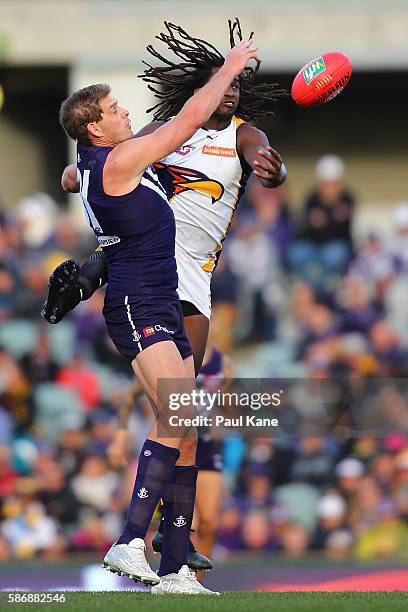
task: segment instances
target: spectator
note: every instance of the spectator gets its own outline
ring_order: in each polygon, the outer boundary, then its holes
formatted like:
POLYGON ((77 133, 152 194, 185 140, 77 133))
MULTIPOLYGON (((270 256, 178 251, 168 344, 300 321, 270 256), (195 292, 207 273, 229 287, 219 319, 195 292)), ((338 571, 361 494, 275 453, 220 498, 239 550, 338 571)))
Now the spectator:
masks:
POLYGON ((345 501, 341 495, 336 491, 332 490, 320 498, 317 506, 318 524, 315 531, 312 543, 312 547, 319 550, 322 550, 329 546, 328 540, 332 534, 338 532, 340 529, 345 528, 347 506, 345 501))
POLYGON ((335 468, 335 473, 338 479, 338 486, 342 494, 348 499, 356 493, 361 484, 363 473, 364 475, 364 466, 362 462, 354 458, 349 457, 342 460, 335 468))
POLYGON ((307 531, 301 524, 291 523, 284 527, 281 533, 281 546, 284 556, 295 559, 303 557, 305 554, 309 543, 310 537, 307 531))
POLYGON ((233 500, 228 500, 225 505, 221 514, 220 522, 217 537, 217 542, 223 551, 233 551, 239 549, 240 539, 240 532, 242 517, 237 505, 233 500))
POLYGON ((59 437, 56 455, 58 461, 63 467, 65 473, 70 478, 78 472, 81 464, 85 456, 87 439, 87 434, 84 429, 85 420, 83 416, 77 414, 69 413, 63 416, 62 430, 59 437))
POLYGON ((389 251, 396 260, 399 269, 405 273, 408 273, 408 202, 400 202, 395 208, 393 212, 392 219, 395 231, 389 246, 389 251))
POLYGON ((321 293, 329 292, 334 286, 335 281, 345 268, 351 258, 352 248, 351 225, 354 207, 354 198, 343 185, 344 165, 342 160, 334 155, 325 155, 319 159, 316 165, 317 188, 313 191, 304 204, 304 225, 298 240, 294 242, 290 249, 289 258, 292 270, 295 274, 308 281, 321 293))
POLYGON ((212 316, 217 322, 219 331, 217 341, 220 351, 228 355, 231 354, 233 347, 233 339, 232 334, 233 328, 238 316, 237 298, 238 288, 238 279, 231 269, 227 253, 224 253, 219 260, 211 281, 211 288, 213 308, 212 309, 212 316))
POLYGON ((361 481, 359 487, 350 503, 350 520, 353 526, 353 530, 357 534, 363 533, 377 523, 379 509, 382 499, 381 489, 372 477, 365 476, 361 481))
POLYGON ((293 233, 291 221, 289 216, 288 205, 286 201, 284 188, 280 187, 272 190, 266 188, 257 180, 251 179, 246 190, 246 197, 256 215, 259 224, 264 230, 278 252, 281 264, 285 266, 287 262, 288 249, 291 242, 293 233))
POLYGON ((271 548, 272 544, 270 540, 270 528, 268 518, 266 512, 260 509, 256 510, 253 510, 246 514, 242 518, 242 524, 241 533, 242 545, 244 549, 255 551, 263 550, 267 550, 271 548))
POLYGON ((323 343, 327 340, 333 338, 336 334, 336 327, 332 311, 326 306, 322 304, 315 304, 309 311, 303 329, 303 336, 300 340, 297 349, 297 358, 300 359, 304 358, 313 347, 323 343))
POLYGON ((361 241, 358 247, 355 259, 351 261, 349 269, 350 276, 356 276, 368 284, 368 289, 375 292, 381 299, 386 292, 394 276, 396 268, 396 257, 386 249, 380 237, 374 233, 368 233, 361 241))
POLYGON ((102 457, 96 456, 87 456, 84 460, 79 472, 72 480, 73 491, 77 499, 82 503, 99 510, 107 510, 110 504, 111 497, 115 490, 119 485, 119 476, 108 469, 106 462, 102 457))
POLYGON ((11 454, 10 449, 6 446, 0 446, 0 502, 1 499, 11 495, 15 492, 15 488, 17 479, 17 475, 16 471, 12 468, 10 458, 11 460, 11 454))
POLYGON ((378 523, 365 532, 358 536, 356 543, 355 550, 356 557, 361 560, 368 560, 382 558, 397 558, 406 559, 408 548, 408 526, 397 517, 397 509, 394 503, 391 499, 384 499, 379 508, 380 517, 378 523))
MULTIPOLYGON (((282 426, 289 432, 288 439, 259 438, 248 441, 242 436, 226 440, 223 450, 227 474, 217 553, 223 555, 245 549, 256 552, 281 550, 283 555, 296 559, 312 549, 335 560, 351 555, 368 558, 383 554, 403 557, 408 516, 407 401, 403 383, 408 367, 408 315, 403 305, 408 294, 407 252, 408 204, 398 206, 393 216, 394 235, 390 245, 383 234, 364 236, 345 277, 338 277, 351 251, 352 199, 342 192, 341 164, 326 161, 320 165, 318 189, 307 205, 306 236, 313 251, 312 269, 302 260, 296 273, 311 272, 310 282, 285 274, 286 253, 292 256, 291 227, 282 190, 264 190, 256 180, 249 188, 245 214, 234 218, 233 229, 213 278, 213 309, 220 348, 230 354, 237 340, 263 341, 264 347, 244 347, 236 367, 240 375, 289 371, 291 376, 307 375, 292 385, 277 411, 282 426), (303 437, 294 440, 304 419, 313 426, 329 422, 334 435, 358 431, 359 439, 341 442, 304 428, 303 437), (339 376, 348 384, 331 385, 334 410, 329 412, 322 398, 322 379, 339 376), (271 344, 277 332, 284 343, 271 344)), ((84 303, 58 327, 43 329, 38 323, 50 267, 66 253, 77 255, 89 240, 35 197, 22 214, 0 216, 0 319, 1 326, 0 371, 0 509, 3 529, 0 533, 0 559, 31 557, 58 559, 80 550, 101 554, 117 536, 133 487, 136 461, 130 460, 123 475, 109 470, 104 455, 111 436, 112 417, 122 403, 130 375, 129 366, 117 352, 103 329, 101 313, 103 291, 84 303), (42 438, 40 419, 38 385, 56 380, 78 392, 87 412, 67 410, 58 418, 58 426, 53 443, 42 438), (8 332, 7 324, 13 316, 27 318, 38 339, 30 348, 31 334, 23 337, 26 353, 20 357, 20 345, 8 332), (65 350, 52 355, 48 341, 53 334, 53 348, 62 337, 81 349, 81 356, 64 363, 65 350), (113 394, 102 393, 99 363, 109 372, 113 394)), ((140 433, 147 425, 147 399, 142 397, 130 424, 136 455, 140 433)))
POLYGON ((60 370, 56 378, 56 382, 62 386, 75 390, 84 405, 88 410, 92 410, 98 406, 101 400, 101 394, 100 383, 97 375, 87 366, 83 355, 77 353, 72 359, 70 364, 60 370))
POLYGON ((246 339, 259 340, 262 336, 267 339, 271 339, 275 337, 276 312, 282 296, 279 290, 280 281, 279 258, 276 248, 258 224, 257 219, 252 213, 243 217, 235 235, 230 238, 228 248, 229 259, 232 270, 239 280, 239 293, 241 300, 241 306, 246 308, 246 316, 240 327, 243 335, 246 339))
POLYGON ((67 526, 72 525, 77 521, 79 508, 78 502, 69 484, 62 468, 59 464, 55 463, 52 466, 41 474, 38 480, 39 489, 38 498, 43 505, 47 512, 48 516, 52 517, 57 520, 60 524, 67 526))
POLYGON ((343 560, 351 556, 353 541, 353 537, 348 529, 339 529, 331 532, 328 536, 326 541, 325 550, 327 557, 332 560, 343 560))
POLYGON ((14 553, 17 558, 29 558, 40 552, 45 552, 56 544, 58 537, 58 524, 54 519, 47 517, 43 506, 39 502, 31 501, 26 506, 21 508, 21 513, 12 518, 7 518, 3 523, 1 527, 1 533, 11 547, 14 553))
POLYGON ((370 328, 376 321, 382 317, 383 313, 382 305, 371 296, 367 286, 362 278, 355 276, 348 276, 343 279, 340 293, 338 301, 342 311, 341 317, 337 325, 336 330, 338 334, 355 333, 367 334, 370 328))
POLYGON ((54 380, 58 370, 57 364, 51 354, 48 335, 44 329, 40 329, 38 333, 34 350, 24 355, 21 361, 22 368, 30 382, 33 385, 44 382, 50 382, 54 380))
POLYGON ((96 513, 88 513, 86 517, 82 522, 77 530, 73 534, 71 540, 72 547, 76 550, 90 550, 98 553, 103 556, 111 545, 111 539, 101 516, 96 513))
POLYGON ((296 456, 292 464, 291 479, 295 482, 304 482, 317 487, 322 488, 326 487, 331 483, 334 458, 327 447, 327 443, 324 438, 308 436, 304 436, 298 441, 296 456))
POLYGON ((384 320, 379 320, 369 329, 369 334, 375 356, 380 365, 378 374, 382 376, 397 377, 406 376, 408 372, 408 352, 406 348, 402 346, 401 340, 397 335, 384 320))
POLYGON ((73 316, 76 330, 76 342, 81 346, 85 346, 89 345, 94 346, 97 342, 99 337, 105 335, 105 324, 102 312, 104 301, 104 291, 100 290, 95 292, 91 298, 85 302, 83 302, 73 316))

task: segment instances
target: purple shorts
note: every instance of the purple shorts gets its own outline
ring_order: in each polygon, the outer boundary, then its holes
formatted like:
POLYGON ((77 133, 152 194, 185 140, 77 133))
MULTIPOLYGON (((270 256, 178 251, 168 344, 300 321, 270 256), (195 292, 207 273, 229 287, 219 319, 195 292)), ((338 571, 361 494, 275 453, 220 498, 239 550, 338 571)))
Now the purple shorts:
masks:
POLYGON ((133 296, 129 295, 125 297, 122 304, 110 304, 105 302, 103 313, 109 335, 119 352, 125 357, 131 361, 141 352, 148 347, 159 342, 170 340, 175 343, 182 358, 185 359, 193 354, 190 344, 185 331, 182 307, 178 300, 141 295, 133 296))

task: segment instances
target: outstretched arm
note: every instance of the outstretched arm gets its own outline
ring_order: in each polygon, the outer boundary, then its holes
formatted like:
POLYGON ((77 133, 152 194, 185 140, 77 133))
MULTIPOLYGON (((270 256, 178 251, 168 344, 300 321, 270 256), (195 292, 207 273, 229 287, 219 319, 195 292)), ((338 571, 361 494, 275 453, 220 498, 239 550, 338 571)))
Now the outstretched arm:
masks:
POLYGON ((243 123, 239 128, 237 134, 237 144, 239 152, 265 187, 276 187, 282 184, 286 180, 287 174, 286 168, 279 153, 270 146, 266 134, 252 126, 243 123))
POLYGON ((243 70, 250 59, 261 59, 257 56, 256 49, 251 47, 251 41, 244 41, 239 43, 229 52, 223 65, 217 73, 213 75, 206 85, 198 90, 185 104, 179 113, 172 119, 160 127, 153 133, 147 136, 131 139, 116 146, 108 156, 105 164, 103 178, 105 192, 111 195, 120 195, 128 192, 138 184, 142 173, 152 163, 164 157, 175 150, 190 138, 211 116, 221 101, 233 78, 243 70))

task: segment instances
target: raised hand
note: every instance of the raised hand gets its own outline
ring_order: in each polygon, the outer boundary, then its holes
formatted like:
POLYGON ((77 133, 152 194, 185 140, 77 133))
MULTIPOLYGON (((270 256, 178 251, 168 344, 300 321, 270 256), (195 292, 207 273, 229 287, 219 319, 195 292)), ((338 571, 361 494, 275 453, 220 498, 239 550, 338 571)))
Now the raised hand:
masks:
POLYGON ((253 47, 253 42, 250 38, 250 40, 244 40, 238 43, 231 49, 227 55, 225 60, 225 64, 229 66, 234 67, 236 74, 241 73, 244 69, 246 65, 249 60, 254 59, 259 62, 262 61, 257 52, 259 48, 253 47))

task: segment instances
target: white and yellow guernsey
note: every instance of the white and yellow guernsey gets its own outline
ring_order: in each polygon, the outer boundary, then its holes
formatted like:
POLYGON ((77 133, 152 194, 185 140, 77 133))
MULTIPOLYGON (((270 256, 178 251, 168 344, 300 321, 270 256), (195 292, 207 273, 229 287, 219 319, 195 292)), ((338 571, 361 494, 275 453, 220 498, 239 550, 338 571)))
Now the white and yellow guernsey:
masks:
POLYGON ((228 126, 220 130, 200 129, 180 148, 155 164, 160 180, 166 191, 176 219, 176 256, 179 280, 179 299, 193 303, 199 311, 209 318, 211 311, 211 299, 210 290, 211 274, 214 269, 238 202, 244 190, 251 168, 241 161, 237 149, 237 129, 244 121, 234 116, 228 126))

